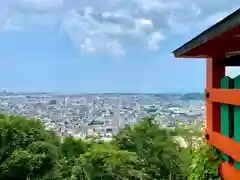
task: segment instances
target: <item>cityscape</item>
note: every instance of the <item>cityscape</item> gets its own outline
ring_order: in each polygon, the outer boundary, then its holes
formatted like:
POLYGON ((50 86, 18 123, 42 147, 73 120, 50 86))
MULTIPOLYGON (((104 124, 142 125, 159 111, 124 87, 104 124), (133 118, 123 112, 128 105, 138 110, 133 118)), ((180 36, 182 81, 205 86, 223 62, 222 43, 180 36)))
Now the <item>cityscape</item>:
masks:
POLYGON ((51 129, 61 136, 68 135, 84 139, 97 137, 103 140, 110 140, 115 133, 124 128, 140 121, 145 117, 152 117, 163 127, 176 127, 176 121, 187 124, 197 123, 205 118, 205 106, 203 98, 203 94, 199 93, 179 94, 119 94, 115 93, 99 94, 68 94, 46 93, 11 93, 3 90, 0 94, 0 113, 5 113, 9 114, 25 116, 31 119, 39 119, 43 122, 47 129, 51 129))

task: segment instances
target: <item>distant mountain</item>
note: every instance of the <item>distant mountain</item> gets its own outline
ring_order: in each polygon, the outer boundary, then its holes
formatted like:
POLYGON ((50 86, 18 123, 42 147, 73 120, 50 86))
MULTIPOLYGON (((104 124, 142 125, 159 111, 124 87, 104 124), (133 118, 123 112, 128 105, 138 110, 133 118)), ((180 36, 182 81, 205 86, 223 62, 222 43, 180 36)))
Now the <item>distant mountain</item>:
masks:
POLYGON ((181 98, 179 99, 184 100, 204 100, 204 93, 186 93, 188 94, 183 94, 181 98))

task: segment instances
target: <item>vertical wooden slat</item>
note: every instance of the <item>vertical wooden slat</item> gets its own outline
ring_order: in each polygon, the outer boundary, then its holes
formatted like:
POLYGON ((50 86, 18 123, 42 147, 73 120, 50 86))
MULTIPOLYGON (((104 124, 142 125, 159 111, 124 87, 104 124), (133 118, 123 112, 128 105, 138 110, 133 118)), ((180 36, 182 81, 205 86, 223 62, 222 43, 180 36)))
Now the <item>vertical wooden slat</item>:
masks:
MULTIPOLYGON (((220 104, 221 114, 221 132, 224 136, 231 137, 233 136, 233 127, 232 110, 232 106, 227 104, 220 104)), ((228 89, 233 88, 233 81, 230 77, 226 76, 221 79, 221 88, 228 89)), ((222 152, 222 157, 225 161, 230 162, 230 156, 229 156, 222 152)))
MULTIPOLYGON (((234 106, 234 139, 235 141, 240 142, 240 106, 234 106)), ((239 89, 240 87, 240 75, 234 78, 234 88, 239 89)), ((239 171, 240 169, 240 162, 236 161, 234 161, 234 167, 238 169, 239 171)))

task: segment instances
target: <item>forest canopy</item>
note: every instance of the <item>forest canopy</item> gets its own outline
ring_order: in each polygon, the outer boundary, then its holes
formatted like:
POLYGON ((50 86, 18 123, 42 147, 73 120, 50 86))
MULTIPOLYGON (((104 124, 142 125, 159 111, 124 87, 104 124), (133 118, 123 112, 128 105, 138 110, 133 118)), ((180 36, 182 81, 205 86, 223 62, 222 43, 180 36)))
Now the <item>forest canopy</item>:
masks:
POLYGON ((217 169, 219 161, 216 157, 213 162, 208 161, 209 147, 202 140, 198 142, 199 146, 193 146, 195 137, 201 137, 201 131, 196 127, 184 127, 180 126, 174 130, 160 129, 158 124, 150 118, 146 118, 134 125, 126 128, 122 130, 114 136, 111 142, 98 141, 94 140, 87 141, 69 136, 63 137, 59 136, 53 132, 45 129, 44 124, 38 120, 29 119, 19 116, 0 115, 0 180, 66 180, 166 180, 170 179, 175 180, 180 180, 184 179, 195 180, 200 179, 207 180, 210 176, 215 178, 218 177, 217 169), (182 137, 187 142, 188 146, 184 148, 176 139, 176 137, 182 137))

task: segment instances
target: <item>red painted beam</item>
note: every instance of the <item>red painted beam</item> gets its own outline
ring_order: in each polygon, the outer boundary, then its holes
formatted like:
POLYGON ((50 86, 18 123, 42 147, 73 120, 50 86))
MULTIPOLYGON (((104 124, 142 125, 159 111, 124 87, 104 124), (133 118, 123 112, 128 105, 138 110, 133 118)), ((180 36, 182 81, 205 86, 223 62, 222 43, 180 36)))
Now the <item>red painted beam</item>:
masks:
MULTIPOLYGON (((221 134, 222 133, 214 132, 208 132, 209 134, 209 140, 207 142, 223 152, 231 157, 235 160, 239 161, 240 163, 240 143, 235 141, 232 139, 221 134)), ((240 178, 238 179, 240 180, 240 178)))
POLYGON ((237 105, 240 106, 240 89, 223 89, 209 88, 204 91, 209 93, 209 97, 207 98, 206 99, 207 102, 217 102, 227 104, 233 105, 237 105))
POLYGON ((221 177, 225 180, 240 180, 240 171, 239 171, 236 169, 235 169, 233 165, 225 162, 223 162, 222 164, 221 162, 220 169, 220 173, 221 177))

